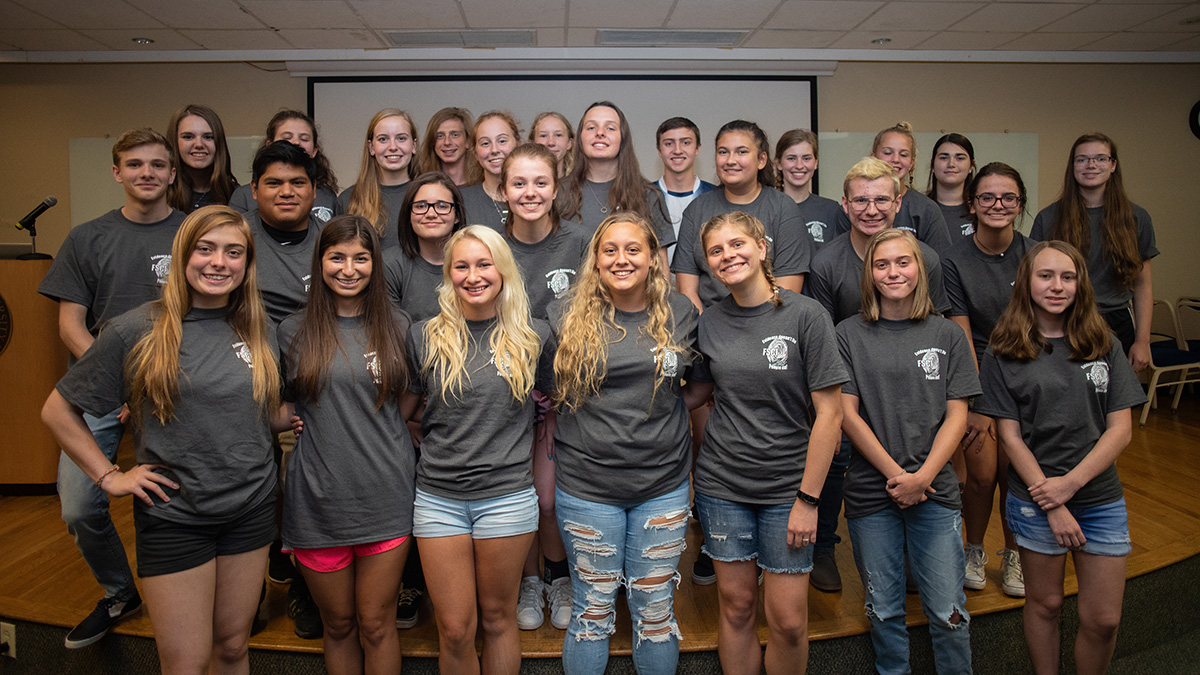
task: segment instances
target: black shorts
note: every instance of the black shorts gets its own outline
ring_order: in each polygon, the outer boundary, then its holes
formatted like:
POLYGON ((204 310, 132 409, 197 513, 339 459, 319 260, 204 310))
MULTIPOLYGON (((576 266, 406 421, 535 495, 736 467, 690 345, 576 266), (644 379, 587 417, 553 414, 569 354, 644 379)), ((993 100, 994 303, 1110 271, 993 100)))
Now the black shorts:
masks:
POLYGON ((1115 334, 1123 349, 1124 353, 1128 355, 1129 351, 1135 340, 1136 334, 1132 313, 1130 307, 1126 306, 1118 309, 1103 313, 1102 316, 1115 334))
POLYGON ((262 503, 228 520, 186 524, 155 517, 153 508, 134 507, 134 516, 136 535, 137 570, 139 578, 176 573, 200 566, 219 556, 232 555, 253 551, 268 545, 275 539, 277 532, 275 520, 275 498, 268 498, 262 503))

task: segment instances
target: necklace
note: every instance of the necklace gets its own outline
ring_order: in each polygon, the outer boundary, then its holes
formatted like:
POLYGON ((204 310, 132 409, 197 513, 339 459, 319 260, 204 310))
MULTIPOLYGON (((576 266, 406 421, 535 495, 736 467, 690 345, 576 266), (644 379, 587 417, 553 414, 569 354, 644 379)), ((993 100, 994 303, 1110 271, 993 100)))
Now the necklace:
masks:
POLYGON ((990 248, 982 243, 977 232, 972 238, 977 247, 985 253, 991 255, 1002 257, 1004 256, 1006 251, 1002 251, 998 252, 994 251, 990 248))
POLYGON ((509 211, 507 202, 497 199, 487 188, 485 184, 481 184, 485 193, 492 203, 493 207, 498 214, 500 219, 499 223, 501 232, 503 231, 507 223, 509 211))
MULTIPOLYGON (((609 213, 609 206, 601 201, 594 190, 589 192, 590 195, 600 208, 600 214, 605 215, 609 213)), ((591 184, 591 181, 585 183, 584 190, 587 191, 587 186, 591 184)))

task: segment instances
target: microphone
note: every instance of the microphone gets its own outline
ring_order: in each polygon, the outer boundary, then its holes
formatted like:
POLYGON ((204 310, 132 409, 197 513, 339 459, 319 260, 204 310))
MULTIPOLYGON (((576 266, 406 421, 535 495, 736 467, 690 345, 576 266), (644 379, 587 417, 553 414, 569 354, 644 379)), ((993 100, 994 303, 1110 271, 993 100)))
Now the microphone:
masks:
POLYGON ((39 216, 47 210, 57 204, 57 199, 53 196, 49 196, 44 200, 23 218, 21 219, 15 227, 19 230, 23 229, 29 231, 32 236, 36 236, 36 230, 33 224, 39 216))

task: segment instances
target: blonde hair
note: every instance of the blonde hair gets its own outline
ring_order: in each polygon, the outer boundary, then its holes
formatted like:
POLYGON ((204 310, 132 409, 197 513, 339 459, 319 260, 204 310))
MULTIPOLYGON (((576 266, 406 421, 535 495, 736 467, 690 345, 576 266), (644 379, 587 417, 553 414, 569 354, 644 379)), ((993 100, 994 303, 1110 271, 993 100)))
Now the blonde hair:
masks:
POLYGON ((501 288, 496 299, 497 322, 488 343, 497 364, 497 370, 507 383, 514 398, 519 401, 528 397, 533 387, 540 348, 540 338, 532 326, 532 319, 521 273, 508 245, 499 233, 485 226, 473 225, 458 231, 447 241, 443 272, 443 282, 438 289, 439 314, 428 321, 424 330, 427 349, 421 368, 422 375, 435 377, 440 382, 441 396, 445 403, 451 395, 461 399, 464 378, 470 382, 466 361, 471 338, 451 276, 454 248, 465 239, 475 240, 489 249, 493 263, 501 278, 501 288))
POLYGON ((539 124, 548 117, 552 117, 561 122, 566 130, 568 139, 572 142, 572 148, 563 156, 561 170, 564 178, 570 175, 574 165, 575 156, 573 147, 576 141, 576 134, 571 124, 563 114, 553 111, 547 111, 538 114, 534 119, 528 135, 528 141, 533 142, 537 142, 536 135, 539 124))
POLYGON ((879 246, 886 242, 899 239, 909 246, 919 271, 916 286, 913 292, 913 305, 908 319, 922 320, 936 311, 929 293, 928 276, 926 262, 917 239, 907 230, 889 228, 874 234, 868 242, 865 253, 861 283, 862 311, 864 320, 874 323, 880 319, 880 294, 875 285, 873 274, 873 261, 875 252, 879 246))
POLYGON ((773 272, 772 254, 770 248, 766 243, 766 236, 765 227, 761 221, 755 217, 741 211, 735 211, 713 217, 702 226, 700 234, 703 250, 707 250, 707 240, 711 233, 722 227, 729 226, 736 227, 748 236, 763 243, 767 250, 766 256, 761 263, 761 270, 772 291, 771 302, 777 307, 782 306, 782 299, 779 292, 779 287, 773 272))
POLYGON ((156 419, 165 426, 174 416, 175 399, 179 396, 179 356, 182 339, 182 319, 192 307, 191 290, 186 278, 186 268, 197 243, 204 234, 224 226, 235 226, 246 242, 245 271, 242 284, 230 293, 226 320, 251 353, 253 398, 268 419, 279 405, 280 377, 275 352, 268 339, 267 317, 257 284, 253 235, 242 216, 227 206, 211 205, 196 210, 185 219, 177 233, 172 246, 172 265, 161 297, 152 304, 152 329, 133 346, 125 365, 130 391, 129 406, 135 426, 142 425, 142 405, 148 402, 156 419))
MULTIPOLYGON (((902 121, 881 131, 874 137, 872 148, 872 155, 877 152, 885 136, 890 133, 895 133, 907 137, 910 145, 913 167, 916 168, 917 148, 913 131, 913 126, 906 121, 902 121)), ((914 180, 914 171, 910 170, 907 177, 908 186, 912 187, 914 180)))
POLYGON ((400 117, 408 124, 412 138, 414 150, 407 167, 408 176, 410 180, 418 175, 417 149, 418 145, 417 131, 409 114, 402 109, 388 108, 380 111, 373 116, 367 128, 358 178, 353 188, 347 209, 348 214, 362 216, 372 223, 379 237, 385 236, 389 219, 398 217, 399 214, 387 214, 379 181, 379 170, 376 160, 370 153, 370 145, 377 125, 385 119, 392 117, 400 117))
POLYGON ((899 195, 901 191, 900 180, 893 167, 885 162, 873 157, 865 157, 850 168, 843 181, 843 193, 845 197, 849 197, 849 190, 850 184, 853 180, 862 179, 872 181, 882 178, 891 178, 894 190, 894 196, 899 195))
POLYGON ((670 288, 662 269, 657 236, 647 220, 633 212, 622 212, 608 217, 600 224, 593 236, 582 266, 580 279, 571 289, 562 320, 562 328, 554 364, 556 387, 555 401, 574 411, 590 396, 597 395, 607 373, 608 344, 623 340, 628 332, 615 321, 615 309, 609 289, 602 283, 597 266, 598 251, 609 228, 617 224, 628 223, 637 227, 646 243, 650 263, 644 292, 649 320, 637 331, 654 342, 656 359, 654 393, 666 379, 660 355, 668 351, 680 354, 686 351, 673 337, 674 318, 670 304, 670 288))

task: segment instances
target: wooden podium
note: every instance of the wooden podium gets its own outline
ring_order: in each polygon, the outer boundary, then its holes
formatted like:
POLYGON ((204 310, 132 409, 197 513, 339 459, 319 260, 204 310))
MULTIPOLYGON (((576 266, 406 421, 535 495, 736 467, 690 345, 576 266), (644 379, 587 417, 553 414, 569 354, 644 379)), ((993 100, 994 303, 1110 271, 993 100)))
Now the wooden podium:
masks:
POLYGON ((40 416, 41 407, 55 384, 66 373, 68 352, 58 336, 58 304, 38 294, 36 289, 50 267, 51 260, 0 260, 0 493, 22 486, 53 486, 56 482, 59 448, 40 416))

